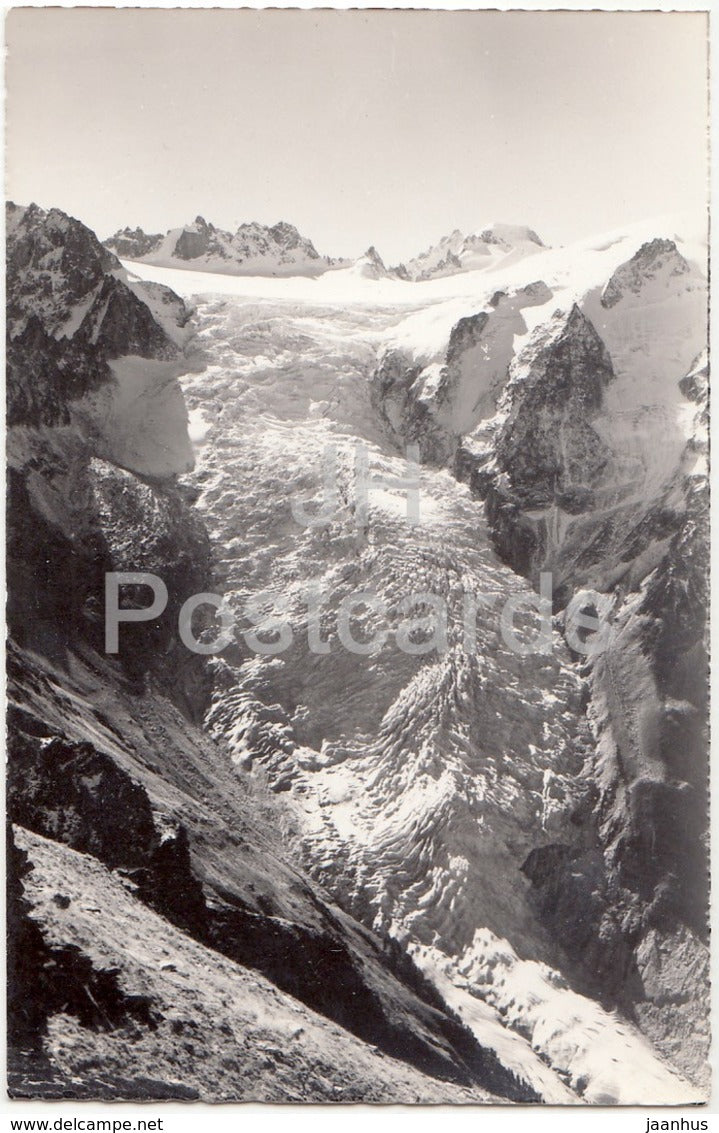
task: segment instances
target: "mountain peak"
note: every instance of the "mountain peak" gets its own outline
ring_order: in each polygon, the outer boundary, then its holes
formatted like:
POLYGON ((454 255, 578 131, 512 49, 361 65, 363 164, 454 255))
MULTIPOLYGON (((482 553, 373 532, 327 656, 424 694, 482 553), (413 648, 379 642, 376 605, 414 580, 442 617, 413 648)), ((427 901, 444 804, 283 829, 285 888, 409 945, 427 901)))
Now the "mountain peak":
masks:
POLYGON ((492 245, 497 245, 508 248, 527 243, 534 244, 541 248, 546 246, 534 230, 527 226, 523 225, 510 224, 502 222, 494 222, 481 230, 478 237, 486 243, 492 245))
POLYGON ((507 255, 512 254, 515 259, 546 247, 536 233, 527 226, 495 222, 477 232, 465 235, 458 228, 404 265, 408 278, 419 281, 490 267, 507 255))
POLYGON ((366 252, 356 260, 353 266, 353 271, 357 274, 365 278, 374 280, 397 277, 395 271, 388 270, 383 260, 374 245, 370 245, 366 252))
POLYGON ((689 264, 679 251, 675 242, 665 238, 656 238, 642 244, 633 257, 617 268, 605 287, 601 297, 601 304, 605 309, 613 307, 628 295, 638 296, 646 287, 653 283, 666 289, 672 278, 690 273, 691 269, 689 264))

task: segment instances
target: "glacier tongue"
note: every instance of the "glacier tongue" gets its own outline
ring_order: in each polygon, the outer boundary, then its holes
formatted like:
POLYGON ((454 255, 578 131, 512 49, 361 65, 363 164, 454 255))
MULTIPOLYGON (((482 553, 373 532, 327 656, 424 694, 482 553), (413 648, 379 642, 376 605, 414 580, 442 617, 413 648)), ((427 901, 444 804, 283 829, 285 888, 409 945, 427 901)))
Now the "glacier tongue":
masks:
MULTIPOLYGON (((357 442, 366 447, 371 469, 387 481, 405 476, 404 462, 391 445, 372 405, 369 380, 381 349, 414 321, 426 320, 415 295, 393 282, 390 293, 365 291, 361 302, 340 304, 287 289, 285 299, 223 293, 197 299, 198 336, 210 362, 206 372, 183 379, 191 417, 201 414, 203 429, 192 479, 215 546, 218 582, 245 629, 247 604, 260 593, 281 600, 293 642, 276 656, 259 656, 238 644, 214 663, 217 681, 207 723, 238 765, 258 775, 286 799, 288 837, 315 876, 358 918, 400 939, 479 1038, 549 1101, 664 1102, 699 1100, 699 1092, 666 1066, 634 1025, 596 1003, 592 989, 574 990, 578 974, 539 921, 522 866, 535 847, 576 841, 571 816, 587 804, 586 766, 592 743, 584 715, 584 689, 561 638, 555 633, 550 653, 522 655, 509 648, 500 631, 499 610, 510 594, 527 602, 519 631, 527 644, 537 632, 529 585, 495 558, 481 505, 446 469, 422 467, 419 526, 407 526, 404 491, 391 486, 371 491, 368 521, 358 524, 353 468, 357 442), (369 590, 384 601, 395 629, 401 599, 418 590, 441 595, 449 611, 446 652, 412 656, 390 641, 369 656, 347 651, 338 638, 337 619, 342 598, 369 590), (329 445, 336 448, 339 505, 329 525, 302 527, 293 519, 292 500, 321 498, 322 464, 329 445), (328 652, 308 650, 307 587, 326 594, 319 630, 328 652), (467 653, 462 624, 466 595, 480 596, 475 612, 476 651, 467 653), (621 1068, 631 1061, 642 1069, 629 1081, 621 1068)), ((481 308, 486 296, 429 307, 429 326, 481 308)), ((352 620, 353 635, 365 640, 379 628, 372 609, 359 607, 352 620)))

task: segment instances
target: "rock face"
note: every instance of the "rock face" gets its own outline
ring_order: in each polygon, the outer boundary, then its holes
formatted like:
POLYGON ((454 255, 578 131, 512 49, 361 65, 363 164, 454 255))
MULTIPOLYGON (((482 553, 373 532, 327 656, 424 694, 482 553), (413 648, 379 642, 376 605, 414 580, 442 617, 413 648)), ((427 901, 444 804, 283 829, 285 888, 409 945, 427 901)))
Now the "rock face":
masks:
POLYGON ((492 443, 492 457, 474 471, 474 484, 486 497, 488 514, 498 552, 507 561, 536 581, 540 566, 549 569, 545 514, 552 508, 576 516, 592 508, 594 492, 611 457, 610 448, 592 425, 603 405, 604 391, 614 376, 608 351, 592 325, 575 304, 568 315, 560 312, 547 324, 541 324, 527 346, 511 364, 505 390, 499 403, 499 422, 492 443))
POLYGON ((187 311, 181 299, 157 284, 131 283, 119 262, 84 225, 55 209, 46 213, 32 205, 24 209, 10 204, 7 209, 8 361, 8 424, 27 427, 11 433, 9 446, 11 467, 27 466, 31 447, 53 442, 42 434, 42 425, 67 425, 66 448, 71 438, 94 453, 148 476, 166 476, 190 469, 193 457, 187 436, 186 413, 177 377, 189 368, 190 340, 187 311))
POLYGON ((556 501, 567 511, 583 510, 591 499, 593 483, 598 479, 609 457, 609 450, 591 424, 601 409, 604 389, 614 376, 608 352, 592 325, 575 305, 567 317, 560 315, 548 328, 542 327, 510 373, 505 395, 506 414, 495 441, 497 465, 506 478, 514 504, 525 510, 544 507, 556 501))
POLYGON ((139 226, 133 229, 127 226, 118 231, 104 242, 105 246, 111 249, 118 257, 137 260, 157 250, 161 244, 164 238, 162 233, 147 234, 139 226))
POLYGON ((199 215, 193 223, 170 231, 165 235, 147 235, 140 229, 122 229, 104 242, 107 247, 123 258, 149 263, 240 275, 319 275, 333 267, 345 266, 344 262, 320 256, 311 241, 303 237, 293 225, 282 221, 270 227, 256 223, 242 224, 234 233, 219 229, 199 215))
POLYGON ((690 274, 690 267, 686 260, 679 252, 674 242, 667 239, 655 239, 642 245, 632 258, 616 270, 606 285, 601 296, 601 303, 604 308, 612 308, 629 293, 637 295, 647 291, 647 285, 665 285, 674 277, 690 274))
POLYGON ((546 247, 535 231, 527 226, 502 223, 496 223, 479 233, 478 239, 489 245, 495 245, 508 250, 512 249, 523 243, 532 244, 540 248, 546 247))
POLYGON ((41 418, 47 425, 69 420, 68 404, 112 383, 111 362, 127 355, 170 362, 181 356, 181 332, 187 318, 183 303, 174 295, 174 309, 167 310, 167 319, 174 323, 174 335, 156 320, 139 285, 131 288, 119 263, 80 222, 56 210, 45 213, 33 205, 23 209, 10 203, 7 208, 7 255, 8 411, 10 424, 34 424, 41 418), (36 377, 42 362, 42 381, 36 377))
POLYGON ((97 347, 97 353, 109 358, 144 352, 143 357, 173 358, 178 352, 178 332, 187 323, 188 315, 181 300, 158 285, 130 284, 118 261, 81 222, 55 209, 46 212, 34 205, 25 208, 9 203, 6 207, 8 311, 8 332, 12 341, 23 333, 34 318, 56 342, 76 339, 82 348, 97 347), (175 323, 174 334, 155 319, 148 303, 148 296, 163 291, 171 301, 167 314, 175 323))
POLYGON ((483 310, 459 319, 450 331, 448 343, 440 356, 432 359, 413 357, 410 349, 391 348, 385 351, 373 376, 371 387, 373 404, 396 443, 417 443, 423 459, 433 463, 461 462, 460 439, 474 431, 478 424, 495 413, 498 401, 505 388, 515 335, 525 334, 527 329, 522 314, 523 309, 546 303, 552 294, 540 280, 509 293, 502 291, 494 293, 483 310))
POLYGON ((430 399, 423 396, 422 367, 414 363, 401 351, 389 350, 383 356, 373 376, 372 383, 372 400, 377 413, 384 422, 393 440, 398 444, 414 444, 418 446, 422 459, 434 462, 445 462, 450 458, 459 438, 452 438, 435 420, 430 399))

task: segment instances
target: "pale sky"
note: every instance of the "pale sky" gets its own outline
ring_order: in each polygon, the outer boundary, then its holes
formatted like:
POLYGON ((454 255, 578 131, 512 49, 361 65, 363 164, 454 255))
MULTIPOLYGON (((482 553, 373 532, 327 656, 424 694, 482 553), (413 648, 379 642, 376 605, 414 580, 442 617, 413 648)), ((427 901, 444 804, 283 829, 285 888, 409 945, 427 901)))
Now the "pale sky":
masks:
POLYGON ((494 220, 530 224, 547 243, 558 244, 662 213, 705 208, 707 193, 707 92, 706 15, 701 13, 499 13, 495 12, 138 10, 86 9, 14 9, 7 19, 7 195, 17 203, 59 207, 83 220, 103 238, 125 224, 163 232, 201 215, 232 230, 243 221, 290 221, 329 255, 358 255, 373 242, 388 263, 411 256, 456 227, 471 232, 494 220))

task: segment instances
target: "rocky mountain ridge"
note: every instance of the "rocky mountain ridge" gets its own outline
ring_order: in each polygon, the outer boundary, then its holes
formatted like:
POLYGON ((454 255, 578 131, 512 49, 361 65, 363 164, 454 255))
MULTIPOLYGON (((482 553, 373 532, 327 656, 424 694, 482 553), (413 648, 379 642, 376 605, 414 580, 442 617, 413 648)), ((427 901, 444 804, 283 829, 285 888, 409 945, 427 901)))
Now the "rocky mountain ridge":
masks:
POLYGON ((311 241, 303 237, 293 225, 283 221, 269 227, 255 222, 240 225, 235 233, 218 228, 199 215, 193 223, 162 233, 149 234, 138 228, 125 227, 106 239, 104 245, 122 259, 149 264, 234 275, 281 276, 319 276, 326 272, 347 269, 365 279, 420 282, 511 263, 542 250, 545 246, 535 232, 526 226, 497 223, 467 236, 457 229, 421 254, 395 266, 387 267, 374 245, 355 260, 319 255, 311 241))
POLYGON ((242 275, 301 275, 316 276, 334 268, 346 266, 347 262, 320 255, 310 240, 302 237, 294 225, 281 221, 271 227, 254 222, 242 224, 234 233, 219 229, 199 215, 193 223, 161 234, 145 234, 142 229, 121 229, 105 241, 105 246, 124 259, 203 271, 242 275))

